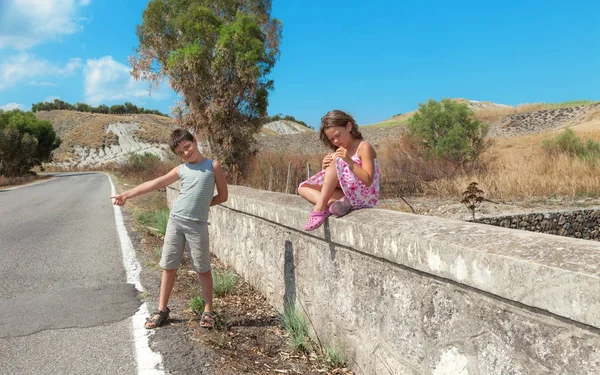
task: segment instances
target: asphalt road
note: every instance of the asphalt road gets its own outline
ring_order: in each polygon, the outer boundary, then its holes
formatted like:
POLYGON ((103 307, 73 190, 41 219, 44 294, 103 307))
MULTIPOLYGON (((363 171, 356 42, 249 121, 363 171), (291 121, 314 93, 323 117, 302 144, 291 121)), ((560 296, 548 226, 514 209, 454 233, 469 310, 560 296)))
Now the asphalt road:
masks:
POLYGON ((112 207, 108 198, 111 187, 107 176, 100 173, 74 173, 59 176, 49 181, 12 190, 0 190, 0 374, 136 374, 136 353, 131 319, 141 304, 134 286, 126 283, 126 275, 112 207))

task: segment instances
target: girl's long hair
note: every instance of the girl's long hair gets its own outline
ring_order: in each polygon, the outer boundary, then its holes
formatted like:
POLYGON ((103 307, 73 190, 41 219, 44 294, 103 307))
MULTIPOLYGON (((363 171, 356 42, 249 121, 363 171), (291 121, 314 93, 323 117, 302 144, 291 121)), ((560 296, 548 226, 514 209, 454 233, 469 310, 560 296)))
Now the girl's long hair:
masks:
POLYGON ((350 133, 353 138, 362 140, 363 136, 359 130, 355 120, 352 116, 340 110, 332 110, 327 113, 322 117, 321 121, 320 134, 319 136, 322 142, 329 148, 336 150, 337 148, 328 138, 324 131, 328 128, 335 127, 345 127, 349 123, 351 124, 351 128, 350 133))

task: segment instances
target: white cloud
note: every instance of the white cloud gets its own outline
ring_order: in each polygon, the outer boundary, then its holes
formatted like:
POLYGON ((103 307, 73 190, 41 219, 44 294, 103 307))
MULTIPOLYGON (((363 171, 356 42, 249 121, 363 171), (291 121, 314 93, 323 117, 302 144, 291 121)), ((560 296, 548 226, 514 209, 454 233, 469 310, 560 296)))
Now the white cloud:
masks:
POLYGON ((12 102, 2 106, 0 106, 1 111, 2 110, 9 111, 15 109, 25 110, 25 105, 23 104, 18 103, 14 102, 12 102))
POLYGON ((82 67, 82 60, 78 58, 73 58, 64 66, 60 66, 43 59, 39 59, 32 55, 24 52, 10 57, 4 61, 0 61, 0 91, 6 88, 11 87, 24 80, 30 80, 36 77, 59 76, 64 76, 72 74, 82 67))
POLYGON ((28 81, 28 85, 33 86, 58 86, 55 83, 47 81, 39 81, 33 80, 29 82, 28 81))
POLYGON ((79 15, 80 8, 90 4, 90 0, 0 0, 0 48, 26 49, 50 39, 55 39, 61 36, 75 33, 83 29, 82 22, 88 20, 79 15))
POLYGON ((105 101, 113 101, 122 100, 132 101, 136 98, 148 98, 158 100, 164 99, 168 95, 165 88, 152 89, 151 96, 148 91, 148 83, 145 81, 136 81, 130 74, 131 68, 114 60, 111 56, 106 56, 99 59, 91 59, 87 60, 84 70, 84 80, 85 102, 94 105, 98 105, 105 101))

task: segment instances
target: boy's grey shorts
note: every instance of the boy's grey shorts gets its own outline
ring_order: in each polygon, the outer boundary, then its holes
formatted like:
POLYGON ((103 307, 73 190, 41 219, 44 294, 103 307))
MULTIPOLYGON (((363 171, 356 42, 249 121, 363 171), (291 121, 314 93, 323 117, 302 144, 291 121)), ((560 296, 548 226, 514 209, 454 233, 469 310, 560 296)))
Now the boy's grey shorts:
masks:
POLYGON ((201 273, 207 272, 211 270, 210 260, 208 222, 195 221, 186 219, 171 215, 168 221, 166 231, 160 264, 163 269, 178 269, 181 263, 184 251, 185 243, 187 240, 190 251, 190 260, 191 268, 195 271, 201 273))

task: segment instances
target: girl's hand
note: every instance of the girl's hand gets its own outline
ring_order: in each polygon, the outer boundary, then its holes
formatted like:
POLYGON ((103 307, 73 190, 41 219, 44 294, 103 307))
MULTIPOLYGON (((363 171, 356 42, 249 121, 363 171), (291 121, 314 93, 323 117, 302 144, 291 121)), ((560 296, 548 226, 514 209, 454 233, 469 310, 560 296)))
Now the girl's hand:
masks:
POLYGON ((349 157, 347 149, 343 148, 344 147, 339 147, 335 152, 335 156, 341 158, 348 163, 349 163, 352 161, 350 155, 349 157))
POLYGON ((324 158, 322 164, 322 168, 323 170, 327 168, 331 163, 334 159, 334 155, 332 152, 331 154, 327 154, 324 158))

